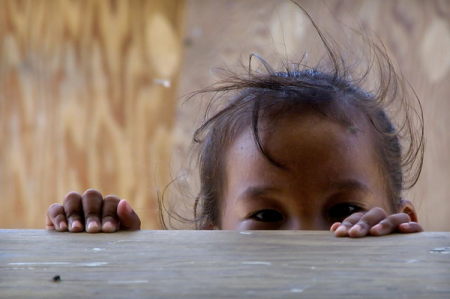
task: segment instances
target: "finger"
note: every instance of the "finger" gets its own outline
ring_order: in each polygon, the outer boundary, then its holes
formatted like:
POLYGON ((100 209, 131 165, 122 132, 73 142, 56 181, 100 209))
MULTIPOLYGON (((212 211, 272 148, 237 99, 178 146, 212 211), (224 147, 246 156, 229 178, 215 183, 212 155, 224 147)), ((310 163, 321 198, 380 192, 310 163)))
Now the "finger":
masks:
POLYGON ((64 211, 66 215, 68 222, 68 227, 70 232, 80 232, 84 230, 83 221, 84 218, 82 209, 81 196, 78 192, 69 192, 65 197, 63 205, 64 207, 64 211))
POLYGON ((46 229, 49 230, 55 230, 55 226, 52 221, 49 217, 48 214, 48 210, 45 219, 46 217, 46 229))
POLYGON ((366 213, 361 218, 348 232, 349 237, 361 237, 367 235, 369 232, 370 228, 377 224, 381 221, 386 218, 386 212, 382 209, 377 207, 371 209, 366 213))
POLYGON ((104 197, 103 201, 102 214, 102 231, 105 232, 113 232, 117 231, 120 227, 119 220, 117 214, 117 207, 121 199, 116 196, 110 195, 104 197))
POLYGON ((67 222, 63 206, 60 204, 54 203, 48 208, 47 215, 47 219, 46 223, 47 225, 47 229, 51 230, 62 231, 66 231, 67 229, 67 222))
POLYGON ((103 198, 100 192, 94 189, 88 189, 83 193, 82 198, 82 202, 83 210, 85 218, 85 222, 86 232, 92 233, 96 233, 101 231, 101 225, 100 218, 102 214, 102 210, 103 198))
POLYGON ((364 213, 362 212, 358 212, 351 215, 342 221, 342 222, 339 227, 336 228, 335 232, 335 236, 339 237, 343 237, 348 236, 348 232, 350 228, 354 225, 363 217, 364 213))
POLYGON ((416 222, 410 221, 412 222, 406 223, 404 223, 400 224, 398 228, 401 233, 409 233, 422 232, 423 230, 422 226, 416 222))
POLYGON ((336 222, 332 224, 330 228, 331 233, 332 232, 335 232, 337 229, 341 224, 341 222, 336 222))
POLYGON ((394 214, 389 216, 381 221, 370 229, 370 234, 378 236, 383 235, 389 234, 397 230, 398 230, 400 224, 405 223, 409 223, 411 220, 409 215, 405 213, 397 213, 399 214, 394 214))
POLYGON ((122 229, 129 230, 139 230, 141 225, 141 222, 138 216, 133 210, 127 201, 122 199, 119 203, 117 207, 117 214, 119 218, 120 224, 122 229))

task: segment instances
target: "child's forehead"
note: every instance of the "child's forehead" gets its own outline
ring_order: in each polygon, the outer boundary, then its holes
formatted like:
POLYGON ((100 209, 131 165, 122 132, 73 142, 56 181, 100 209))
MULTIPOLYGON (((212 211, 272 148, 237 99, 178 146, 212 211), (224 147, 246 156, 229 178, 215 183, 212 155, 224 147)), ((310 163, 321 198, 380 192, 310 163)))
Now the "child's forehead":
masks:
POLYGON ((347 106, 339 111, 335 110, 328 111, 324 110, 320 110, 308 107, 298 111, 294 110, 284 112, 272 115, 268 114, 260 120, 260 124, 258 124, 258 132, 269 137, 279 134, 280 130, 284 130, 287 126, 289 131, 294 131, 298 134, 310 134, 316 131, 327 131, 326 134, 347 133, 351 135, 364 134, 371 134, 371 128, 370 123, 364 113, 356 108, 351 106, 347 106))
POLYGON ((359 147, 366 143, 367 137, 366 131, 364 127, 355 125, 351 126, 319 115, 309 114, 302 117, 293 117, 280 119, 275 127, 268 130, 267 133, 261 132, 265 141, 267 146, 273 150, 282 153, 286 151, 292 152, 296 152, 308 150, 333 151, 340 152, 349 150, 355 147, 359 147))
POLYGON ((356 133, 352 132, 346 127, 327 118, 313 115, 302 118, 287 118, 279 122, 276 128, 272 128, 261 132, 262 142, 265 151, 283 167, 279 168, 266 159, 258 147, 252 135, 252 131, 248 129, 240 135, 232 145, 229 151, 226 162, 227 180, 231 185, 236 184, 242 187, 249 185, 267 184, 302 190, 306 192, 329 189, 332 182, 350 180, 361 182, 366 185, 377 186, 382 186, 377 159, 371 141, 362 130, 356 133))
MULTIPOLYGON (((319 170, 326 168, 338 170, 337 164, 348 163, 352 164, 359 163, 366 164, 375 162, 372 138, 367 132, 367 126, 363 125, 356 127, 351 127, 318 114, 307 114, 300 116, 291 116, 278 119, 276 123, 266 122, 259 131, 262 146, 271 156, 282 164, 289 165, 296 167, 315 169, 319 170)), ((252 158, 257 155, 264 160, 263 156, 255 141, 251 128, 247 128, 233 143, 230 149, 232 157, 252 158)), ((229 163, 236 163, 237 159, 229 159, 229 163)))
POLYGON ((248 111, 252 113, 247 116, 252 117, 257 111, 263 121, 271 121, 288 117, 302 117, 310 115, 323 116, 342 123, 354 123, 367 121, 367 111, 353 97, 342 93, 327 93, 321 96, 316 96, 309 98, 299 94, 295 94, 283 95, 283 93, 278 92, 274 93, 262 94, 254 96, 254 103, 250 102, 246 104, 252 107, 248 111))
POLYGON ((351 143, 369 137, 367 124, 363 122, 358 122, 346 123, 315 113, 299 115, 292 115, 279 118, 274 122, 262 122, 262 125, 258 131, 265 145, 270 147, 283 146, 293 146, 298 145, 304 147, 320 143, 324 145, 337 146, 338 143, 351 143))

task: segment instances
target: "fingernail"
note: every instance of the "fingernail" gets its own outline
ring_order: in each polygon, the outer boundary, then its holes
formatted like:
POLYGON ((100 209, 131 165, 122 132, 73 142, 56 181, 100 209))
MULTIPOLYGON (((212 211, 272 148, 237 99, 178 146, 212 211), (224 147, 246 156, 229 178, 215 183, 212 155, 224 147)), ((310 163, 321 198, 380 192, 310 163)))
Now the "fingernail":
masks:
POLYGON ((103 223, 102 227, 102 231, 107 232, 114 232, 115 230, 115 226, 111 223, 113 222, 107 221, 103 223))
POLYGON ((338 227, 335 232, 337 234, 346 234, 347 230, 348 229, 344 226, 342 225, 338 227))
POLYGON ((377 234, 381 234, 383 229, 383 228, 381 224, 378 224, 374 226, 369 230, 373 233, 377 234))
POLYGON ((402 228, 406 229, 410 228, 410 224, 408 223, 404 223, 400 225, 402 226, 402 228))
POLYGON ((374 226, 373 225, 372 230, 378 231, 381 231, 382 227, 382 225, 380 224, 378 224, 374 226))
POLYGON ((58 225, 60 231, 63 231, 67 229, 67 225, 65 221, 61 221, 58 225))
POLYGON ((354 225, 350 230, 349 233, 359 233, 357 234, 361 233, 362 229, 362 227, 358 224, 354 225))
POLYGON ((333 232, 337 231, 336 230, 340 225, 340 223, 335 223, 330 227, 330 231, 333 232))
POLYGON ((89 232, 94 232, 98 231, 99 226, 98 225, 96 221, 91 221, 88 223, 87 230, 89 232))
POLYGON ((78 220, 74 220, 73 222, 72 220, 71 227, 72 230, 77 229, 82 229, 82 226, 80 221, 78 220))

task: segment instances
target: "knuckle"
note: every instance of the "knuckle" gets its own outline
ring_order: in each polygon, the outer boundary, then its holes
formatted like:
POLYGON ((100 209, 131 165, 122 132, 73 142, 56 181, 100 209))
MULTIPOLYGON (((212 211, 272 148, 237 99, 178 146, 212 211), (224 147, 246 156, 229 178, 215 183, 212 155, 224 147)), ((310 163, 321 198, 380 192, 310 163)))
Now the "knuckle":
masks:
POLYGON ((365 212, 358 212, 353 214, 352 214, 346 218, 342 221, 342 225, 349 227, 354 225, 356 223, 363 217, 364 213, 365 212))
POLYGON ((65 197, 80 196, 80 193, 75 191, 72 191, 68 192, 65 196, 65 197))
POLYGON ((115 221, 116 219, 116 217, 114 217, 111 215, 106 215, 108 216, 103 216, 102 218, 102 222, 111 221, 115 221))
POLYGON ((77 200, 81 198, 81 196, 78 192, 72 191, 68 193, 67 193, 64 198, 64 200, 65 202, 75 200, 77 200))
POLYGON ((345 220, 340 224, 344 226, 349 227, 353 226, 353 223, 347 220, 345 220))
POLYGON ((64 215, 60 214, 56 216, 55 219, 57 222, 64 221, 65 219, 64 215))
POLYGON ((410 214, 409 216, 407 213, 400 213, 401 216, 405 222, 410 222, 411 220, 410 214))
POLYGON ((376 208, 371 209, 371 212, 377 215, 378 215, 386 217, 386 213, 385 210, 379 207, 374 207, 376 208))
POLYGON ((353 224, 358 221, 362 216, 363 218, 364 213, 362 212, 358 212, 354 213, 344 219, 343 222, 348 222, 352 224, 353 224))
POLYGON ((387 219, 388 219, 393 222, 403 223, 404 222, 410 222, 411 220, 409 215, 405 213, 397 213, 399 214, 394 214, 387 217, 387 219))
POLYGON ((47 215, 51 218, 53 218, 59 215, 63 215, 64 213, 64 209, 61 205, 57 203, 54 203, 50 205, 47 211, 47 215))
POLYGON ((70 221, 81 220, 83 219, 83 215, 82 213, 80 214, 74 211, 70 212, 66 214, 67 217, 70 221))
POLYGON ((379 223, 382 227, 387 228, 392 227, 393 225, 392 221, 390 220, 392 219, 386 218, 379 222, 379 223))
POLYGON ((85 218, 88 220, 97 220, 101 217, 100 216, 99 214, 90 212, 90 213, 85 214, 85 218))
POLYGON ((364 216, 364 212, 358 212, 353 214, 352 213, 352 217, 358 218, 358 219, 364 216))
POLYGON ((357 224, 364 228, 368 228, 369 226, 369 224, 366 220, 362 219, 360 220, 359 220, 357 224))
POLYGON ((87 189, 83 194, 83 197, 90 198, 97 198, 102 196, 100 192, 98 190, 91 188, 87 189))
POLYGON ((62 206, 58 203, 54 203, 50 205, 48 209, 49 210, 57 210, 61 208, 62 206))
POLYGON ((108 195, 106 196, 102 199, 106 202, 111 202, 115 203, 116 201, 117 203, 121 200, 120 199, 118 196, 112 195, 108 195))
POLYGON ((68 210, 70 211, 66 211, 66 217, 70 219, 75 219, 73 220, 77 219, 77 220, 82 218, 83 216, 82 212, 75 210, 68 210))

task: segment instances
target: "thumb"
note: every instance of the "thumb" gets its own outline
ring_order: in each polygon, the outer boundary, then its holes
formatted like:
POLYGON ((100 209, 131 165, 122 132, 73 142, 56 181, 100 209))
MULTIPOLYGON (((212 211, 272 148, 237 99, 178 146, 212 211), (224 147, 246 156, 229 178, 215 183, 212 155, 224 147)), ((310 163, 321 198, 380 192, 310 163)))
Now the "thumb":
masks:
POLYGON ((122 199, 119 203, 117 207, 117 213, 121 225, 121 229, 128 230, 140 230, 141 222, 138 216, 134 211, 130 205, 126 200, 122 199))

